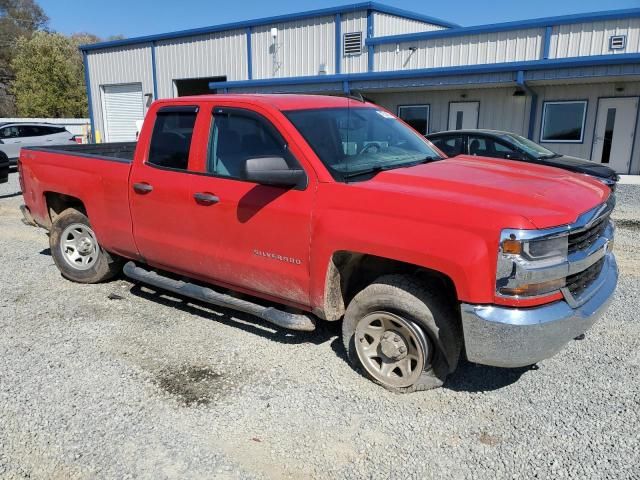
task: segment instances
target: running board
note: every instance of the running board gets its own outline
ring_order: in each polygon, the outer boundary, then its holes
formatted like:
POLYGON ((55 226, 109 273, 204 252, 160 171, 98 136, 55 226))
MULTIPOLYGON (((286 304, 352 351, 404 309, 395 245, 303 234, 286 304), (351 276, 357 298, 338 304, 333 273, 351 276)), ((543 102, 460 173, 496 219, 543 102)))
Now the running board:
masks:
POLYGON ((308 315, 291 313, 257 304, 215 291, 211 289, 180 280, 176 280, 160 275, 153 271, 149 271, 137 266, 134 262, 129 261, 124 267, 125 275, 135 280, 194 299, 218 306, 236 310, 256 316, 268 322, 287 329, 299 331, 315 331, 315 320, 308 315))

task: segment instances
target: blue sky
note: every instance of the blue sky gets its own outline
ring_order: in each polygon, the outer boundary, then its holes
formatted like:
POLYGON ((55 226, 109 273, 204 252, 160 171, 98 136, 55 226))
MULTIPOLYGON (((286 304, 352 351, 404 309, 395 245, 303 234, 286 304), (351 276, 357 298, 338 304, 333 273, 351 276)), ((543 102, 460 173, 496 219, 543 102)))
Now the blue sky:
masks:
MULTIPOLYGON (((359 0, 347 1, 241 0, 227 1, 199 0, 97 0, 38 0, 49 16, 51 28, 62 33, 89 32, 102 37, 119 34, 129 37, 166 32, 302 11, 357 2, 359 0)), ((386 4, 454 22, 465 26, 541 17, 616 9, 640 7, 640 0, 610 0, 606 2, 591 0, 498 0, 490 2, 479 0, 424 1, 412 0, 381 0, 386 4)))

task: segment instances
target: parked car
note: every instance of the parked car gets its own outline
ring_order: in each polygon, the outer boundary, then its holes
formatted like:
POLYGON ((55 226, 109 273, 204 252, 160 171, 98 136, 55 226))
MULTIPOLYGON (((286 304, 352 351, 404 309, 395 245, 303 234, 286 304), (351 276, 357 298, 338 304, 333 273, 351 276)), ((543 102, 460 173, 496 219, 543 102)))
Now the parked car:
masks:
POLYGON ((0 184, 8 182, 9 168, 9 159, 4 153, 0 152, 0 184))
POLYGON ((440 132, 426 135, 430 141, 450 157, 464 154, 528 162, 560 168, 574 172, 593 176, 607 185, 614 190, 619 177, 614 170, 607 166, 587 160, 556 153, 522 136, 512 133, 500 131, 477 129, 479 130, 461 130, 440 132))
POLYGON ((60 145, 75 143, 74 136, 63 126, 44 123, 5 123, 0 125, 0 152, 9 159, 10 163, 15 165, 19 156, 22 147, 35 146, 60 145))
POLYGON ((611 249, 614 230, 609 218, 615 199, 608 187, 589 177, 529 163, 514 164, 467 156, 444 159, 427 140, 390 113, 370 103, 328 96, 280 95, 215 95, 159 100, 148 111, 137 143, 24 148, 18 165, 26 204, 22 207, 25 221, 48 229, 52 257, 65 278, 82 283, 104 282, 120 272, 156 288, 249 313, 285 329, 313 331, 317 320, 342 321, 342 339, 348 358, 370 378, 389 389, 403 392, 438 387, 455 368, 462 350, 472 362, 503 367, 522 367, 551 356, 590 327, 607 307, 617 283, 617 266, 611 249))

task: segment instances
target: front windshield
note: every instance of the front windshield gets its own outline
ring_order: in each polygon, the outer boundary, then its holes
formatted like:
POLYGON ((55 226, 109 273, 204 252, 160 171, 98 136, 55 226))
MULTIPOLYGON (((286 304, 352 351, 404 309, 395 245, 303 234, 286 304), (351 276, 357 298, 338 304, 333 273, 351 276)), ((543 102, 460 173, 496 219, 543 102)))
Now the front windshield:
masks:
POLYGON ((387 112, 373 108, 357 107, 355 108, 335 108, 288 111, 284 113, 302 135, 336 180, 344 180, 365 173, 411 165, 441 158, 423 137, 387 112))
POLYGON ((519 148, 528 154, 536 158, 552 157, 557 155, 553 151, 549 150, 526 138, 519 135, 513 134, 502 134, 504 135, 499 135, 499 137, 510 142, 514 144, 519 148))

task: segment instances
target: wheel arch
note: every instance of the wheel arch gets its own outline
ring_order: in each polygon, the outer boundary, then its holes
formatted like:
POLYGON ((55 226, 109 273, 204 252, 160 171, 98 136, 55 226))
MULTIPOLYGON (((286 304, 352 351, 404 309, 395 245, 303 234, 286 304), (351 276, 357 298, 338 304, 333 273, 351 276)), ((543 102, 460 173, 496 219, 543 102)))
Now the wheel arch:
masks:
POLYGON ((315 313, 326 320, 332 321, 341 319, 344 314, 349 303, 357 293, 382 275, 399 274, 414 275, 434 289, 438 289, 451 304, 458 304, 458 293, 453 279, 448 275, 442 272, 422 266, 398 260, 365 253, 349 251, 336 251, 330 258, 325 280, 323 309, 315 313))

